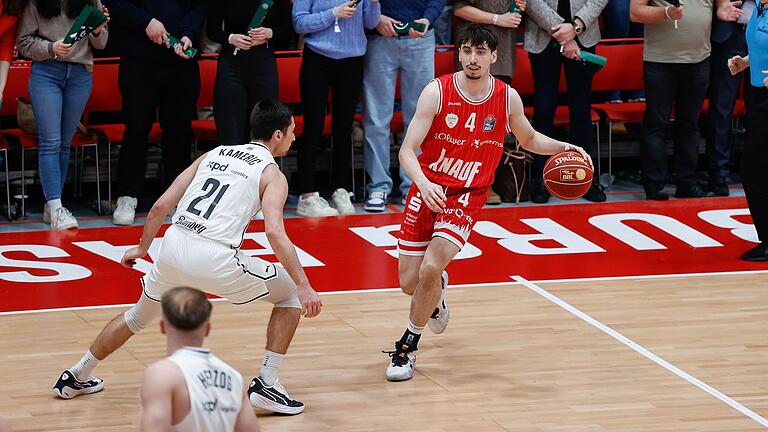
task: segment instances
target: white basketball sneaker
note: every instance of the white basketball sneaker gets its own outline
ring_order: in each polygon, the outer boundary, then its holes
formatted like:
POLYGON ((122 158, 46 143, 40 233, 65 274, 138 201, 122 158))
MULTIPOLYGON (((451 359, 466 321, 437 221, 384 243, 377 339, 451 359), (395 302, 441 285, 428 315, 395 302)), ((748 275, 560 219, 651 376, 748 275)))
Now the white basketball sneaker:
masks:
POLYGON ((387 352, 391 357, 391 361, 386 370, 386 379, 389 381, 404 381, 412 378, 415 367, 416 356, 415 353, 416 349, 413 349, 407 344, 397 341, 395 344, 395 351, 387 352))
POLYGON ((87 381, 79 381, 69 370, 65 370, 61 375, 52 389, 52 392, 57 396, 63 399, 71 399, 79 395, 96 393, 104 389, 104 381, 94 377, 89 378, 87 381))
POLYGON ((444 270, 441 275, 441 296, 436 308, 428 321, 428 325, 431 331, 437 334, 444 332, 448 324, 450 316, 449 310, 445 298, 445 290, 448 284, 448 273, 444 270))

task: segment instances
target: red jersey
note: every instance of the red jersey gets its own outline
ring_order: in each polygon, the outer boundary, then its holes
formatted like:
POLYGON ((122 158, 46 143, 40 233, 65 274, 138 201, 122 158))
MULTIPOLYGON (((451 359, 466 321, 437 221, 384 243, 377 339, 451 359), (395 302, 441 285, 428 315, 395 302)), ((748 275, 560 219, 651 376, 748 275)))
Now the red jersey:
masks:
POLYGON ((436 78, 439 90, 439 99, 437 112, 427 136, 421 146, 422 154, 417 158, 425 175, 431 182, 445 187, 469 189, 486 188, 492 184, 497 166, 502 154, 505 134, 510 133, 508 106, 509 88, 505 83, 492 77, 487 78, 492 82, 490 92, 483 100, 475 101, 468 98, 460 89, 458 81, 461 71, 436 78))

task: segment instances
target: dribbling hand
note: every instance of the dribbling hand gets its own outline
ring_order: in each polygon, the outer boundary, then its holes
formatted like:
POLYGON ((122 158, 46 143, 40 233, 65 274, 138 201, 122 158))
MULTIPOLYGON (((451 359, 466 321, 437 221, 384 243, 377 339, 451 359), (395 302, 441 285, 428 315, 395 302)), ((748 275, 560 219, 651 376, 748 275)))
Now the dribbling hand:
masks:
POLYGON ((124 267, 128 268, 132 268, 136 265, 136 260, 143 258, 147 255, 147 251, 139 246, 126 250, 120 262, 124 267))
POLYGON ((566 144, 566 148, 565 151, 574 151, 579 153, 583 158, 589 162, 590 166, 594 167, 593 161, 592 160, 589 154, 582 148, 581 147, 570 144, 566 144))
POLYGON ((298 289, 298 294, 299 300, 302 306, 301 315, 307 318, 312 318, 320 314, 322 307, 322 302, 316 292, 311 287, 301 288, 298 289))
POLYGON ((421 197, 431 210, 437 213, 441 213, 445 207, 446 197, 443 188, 436 184, 428 181, 423 184, 417 185, 420 191, 421 197))

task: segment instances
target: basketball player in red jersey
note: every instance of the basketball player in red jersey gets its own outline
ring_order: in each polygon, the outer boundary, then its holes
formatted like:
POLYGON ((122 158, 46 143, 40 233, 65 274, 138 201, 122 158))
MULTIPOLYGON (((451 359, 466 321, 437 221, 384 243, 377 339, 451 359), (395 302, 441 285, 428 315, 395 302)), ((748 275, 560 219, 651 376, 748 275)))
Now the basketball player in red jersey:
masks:
POLYGON ((442 333, 448 324, 449 312, 443 294, 449 278, 444 269, 465 244, 475 222, 477 213, 483 206, 503 149, 504 134, 513 133, 525 149, 536 153, 549 155, 568 150, 578 151, 591 163, 589 155, 579 147, 549 138, 534 130, 524 115, 522 101, 516 91, 490 75, 490 65, 496 61, 497 39, 485 26, 471 23, 458 37, 459 60, 464 70, 432 80, 424 89, 419 99, 415 115, 408 129, 399 153, 400 163, 414 183, 407 198, 398 246, 399 254, 399 278, 402 291, 412 297, 408 327, 397 343, 385 375, 391 382, 411 379, 415 365, 415 352, 424 326, 428 324, 433 333, 442 333), (423 153, 417 157, 416 152, 420 147, 423 153))

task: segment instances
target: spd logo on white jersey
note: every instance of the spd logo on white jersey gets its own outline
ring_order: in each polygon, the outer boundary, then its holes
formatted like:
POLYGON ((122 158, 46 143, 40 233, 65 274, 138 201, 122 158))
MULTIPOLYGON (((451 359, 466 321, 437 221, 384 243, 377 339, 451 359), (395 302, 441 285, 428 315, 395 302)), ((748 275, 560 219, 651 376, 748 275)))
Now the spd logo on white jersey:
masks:
POLYGON ((453 128, 457 125, 458 121, 459 120, 457 115, 453 113, 450 113, 445 116, 445 120, 446 124, 449 128, 453 128))

